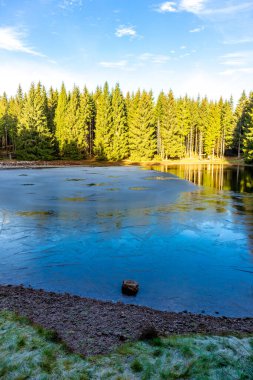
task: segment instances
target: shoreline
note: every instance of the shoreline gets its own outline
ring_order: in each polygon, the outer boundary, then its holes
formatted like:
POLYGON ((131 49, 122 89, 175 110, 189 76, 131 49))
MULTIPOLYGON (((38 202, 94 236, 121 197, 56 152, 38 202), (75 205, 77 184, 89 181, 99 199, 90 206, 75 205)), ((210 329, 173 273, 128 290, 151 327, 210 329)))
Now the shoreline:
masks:
POLYGON ((182 313, 159 311, 148 307, 129 304, 124 304, 120 302, 103 301, 62 293, 49 292, 42 289, 25 288, 21 285, 0 285, 0 310, 6 309, 28 318, 35 324, 56 332, 59 339, 63 341, 71 351, 87 356, 107 353, 112 351, 118 346, 125 342, 138 340, 150 331, 160 336, 196 334, 213 334, 218 335, 237 334, 253 334, 253 317, 234 318, 221 316, 211 316, 203 314, 182 313))
POLYGON ((8 160, 4 160, 0 161, 0 169, 29 168, 53 168, 68 167, 91 166, 97 167, 116 166, 157 166, 155 165, 164 166, 193 165, 218 165, 231 166, 252 167, 253 164, 246 164, 242 159, 232 158, 231 157, 226 159, 215 159, 211 160, 205 159, 204 160, 192 159, 168 160, 164 161, 132 161, 128 160, 118 161, 100 161, 92 159, 81 160, 77 161, 69 160, 38 161, 28 161, 8 160))

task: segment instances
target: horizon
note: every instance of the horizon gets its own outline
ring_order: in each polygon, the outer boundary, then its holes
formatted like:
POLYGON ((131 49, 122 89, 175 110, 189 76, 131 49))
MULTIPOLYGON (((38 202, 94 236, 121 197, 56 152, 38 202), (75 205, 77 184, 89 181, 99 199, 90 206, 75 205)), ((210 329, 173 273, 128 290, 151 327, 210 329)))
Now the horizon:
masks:
POLYGON ((176 98, 183 97, 187 94, 190 98, 207 97, 212 100, 229 99, 231 95, 236 103, 244 89, 247 94, 252 90, 253 72, 253 3, 246 0, 241 2, 237 1, 180 0, 176 1, 141 1, 110 0, 102 3, 97 0, 38 0, 32 3, 25 1, 21 4, 16 0, 9 6, 5 0, 0 0, 0 70, 1 74, 0 93, 6 92, 9 97, 16 94, 19 83, 24 92, 28 91, 31 83, 40 81, 48 91, 50 86, 60 89, 62 81, 70 92, 75 84, 81 89, 86 85, 89 91, 93 91, 107 81, 112 89, 118 82, 124 94, 134 92, 139 88, 148 91, 152 89, 155 99, 162 90, 167 94, 171 88, 176 98))

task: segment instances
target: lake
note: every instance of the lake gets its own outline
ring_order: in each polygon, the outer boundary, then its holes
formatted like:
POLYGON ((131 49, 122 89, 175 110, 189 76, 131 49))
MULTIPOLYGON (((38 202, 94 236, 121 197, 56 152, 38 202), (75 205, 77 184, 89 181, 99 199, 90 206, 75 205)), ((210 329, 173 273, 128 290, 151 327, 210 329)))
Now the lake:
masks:
POLYGON ((253 316, 253 167, 227 167, 220 165, 181 165, 172 167, 155 166, 148 168, 134 166, 126 167, 80 167, 0 170, 0 284, 21 284, 53 291, 64 292, 106 300, 119 301, 148 306, 161 310, 176 311, 187 311, 215 315, 238 316, 253 316), (140 283, 140 291, 136 297, 121 296, 121 282, 125 279, 134 279, 140 283))

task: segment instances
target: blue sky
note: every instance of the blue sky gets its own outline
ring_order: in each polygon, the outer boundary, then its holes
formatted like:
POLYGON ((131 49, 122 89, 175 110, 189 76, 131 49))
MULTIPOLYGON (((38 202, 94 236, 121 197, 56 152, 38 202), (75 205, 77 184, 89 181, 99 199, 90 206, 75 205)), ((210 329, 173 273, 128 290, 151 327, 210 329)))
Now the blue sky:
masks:
POLYGON ((118 81, 124 92, 138 88, 153 89, 155 96, 162 88, 166 93, 171 88, 177 96, 188 94, 195 97, 199 94, 218 99, 220 95, 228 97, 232 94, 237 100, 244 88, 247 92, 253 89, 253 0, 175 0, 169 1, 141 0, 0 0, 0 93, 15 94, 19 82, 26 91, 31 82, 41 80, 47 88, 51 85, 58 88, 63 80, 69 90, 74 83, 82 87, 86 84, 91 91, 107 80, 112 87, 118 81))

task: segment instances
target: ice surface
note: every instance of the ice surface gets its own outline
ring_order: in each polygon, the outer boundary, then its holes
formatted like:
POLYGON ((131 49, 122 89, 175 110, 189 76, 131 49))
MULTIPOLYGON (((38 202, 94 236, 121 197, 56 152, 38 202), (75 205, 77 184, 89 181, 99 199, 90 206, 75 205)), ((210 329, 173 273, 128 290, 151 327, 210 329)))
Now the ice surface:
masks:
POLYGON ((253 199, 251 194, 228 191, 216 191, 195 185, 172 174, 132 167, 73 167, 52 169, 20 169, 0 171, 0 283, 6 283, 30 285, 34 287, 109 300, 141 304, 164 310, 202 312, 213 314, 218 311, 221 315, 253 316, 253 250, 252 246, 253 230, 253 199), (128 298, 120 293, 122 279, 134 279, 140 283, 140 291, 136 298, 128 298))

